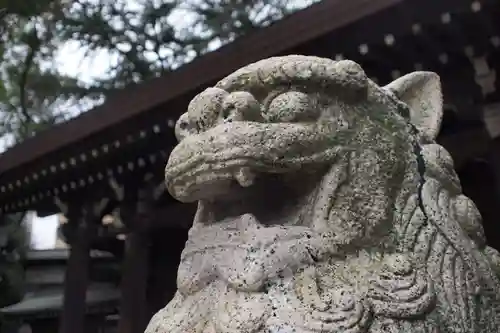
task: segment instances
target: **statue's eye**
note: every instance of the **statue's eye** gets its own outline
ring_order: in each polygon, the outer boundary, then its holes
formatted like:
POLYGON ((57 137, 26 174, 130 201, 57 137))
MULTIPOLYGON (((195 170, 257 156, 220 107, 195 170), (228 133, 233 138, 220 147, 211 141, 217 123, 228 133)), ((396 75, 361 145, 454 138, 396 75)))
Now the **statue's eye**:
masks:
POLYGON ((316 118, 318 110, 317 109, 313 99, 308 95, 304 93, 296 91, 290 91, 278 95, 271 100, 268 105, 264 116, 267 121, 272 122, 292 122, 312 120, 316 118))

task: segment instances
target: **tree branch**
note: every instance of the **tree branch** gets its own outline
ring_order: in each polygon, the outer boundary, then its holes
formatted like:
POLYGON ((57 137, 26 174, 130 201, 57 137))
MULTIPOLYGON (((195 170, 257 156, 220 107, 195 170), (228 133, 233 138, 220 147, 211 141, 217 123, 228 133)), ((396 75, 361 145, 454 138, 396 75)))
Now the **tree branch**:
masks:
POLYGON ((30 69, 34 63, 34 59, 37 51, 38 51, 40 44, 38 40, 37 31, 35 26, 33 32, 34 39, 36 42, 32 45, 29 46, 29 50, 24 63, 24 68, 21 74, 19 82, 20 104, 22 114, 25 118, 26 122, 31 122, 33 120, 29 113, 27 106, 26 95, 26 88, 30 69))

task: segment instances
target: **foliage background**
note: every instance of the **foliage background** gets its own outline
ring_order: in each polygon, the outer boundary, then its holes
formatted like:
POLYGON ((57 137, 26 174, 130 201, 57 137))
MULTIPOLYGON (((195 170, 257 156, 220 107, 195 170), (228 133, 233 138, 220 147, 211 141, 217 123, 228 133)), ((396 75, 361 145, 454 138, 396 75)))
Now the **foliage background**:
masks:
POLYGON ((107 96, 118 89, 150 79, 169 72, 205 53, 213 50, 241 36, 271 24, 317 1, 313 0, 75 0, 0 0, 1 15, 0 29, 0 136, 8 147, 103 102, 107 96), (102 74, 89 80, 62 72, 58 62, 74 63, 74 67, 78 67, 78 62, 104 61, 109 63, 102 74), (76 51, 61 60, 61 50, 70 46, 76 51))

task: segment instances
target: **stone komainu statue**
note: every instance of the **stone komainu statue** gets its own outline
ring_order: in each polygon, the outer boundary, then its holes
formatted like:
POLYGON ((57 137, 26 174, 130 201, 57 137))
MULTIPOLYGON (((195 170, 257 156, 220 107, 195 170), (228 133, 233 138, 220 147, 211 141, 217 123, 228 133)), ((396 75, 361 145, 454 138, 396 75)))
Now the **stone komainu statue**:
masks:
POLYGON ((473 202, 464 196, 449 153, 435 142, 442 116, 441 86, 437 74, 416 71, 382 87, 371 81, 357 63, 302 56, 287 56, 263 60, 240 69, 195 97, 177 124, 176 134, 180 142, 171 155, 166 168, 166 182, 170 193, 182 202, 198 201, 199 205, 178 272, 178 291, 169 304, 152 318, 146 333, 200 333, 411 332, 500 332, 500 287, 497 252, 486 246, 479 213, 473 202))

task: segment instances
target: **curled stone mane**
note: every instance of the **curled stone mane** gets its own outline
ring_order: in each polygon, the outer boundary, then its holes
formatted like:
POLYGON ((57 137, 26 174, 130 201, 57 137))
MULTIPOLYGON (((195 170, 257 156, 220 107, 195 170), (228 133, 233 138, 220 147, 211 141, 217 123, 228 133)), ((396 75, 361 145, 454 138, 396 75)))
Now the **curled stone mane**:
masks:
POLYGON ((294 84, 299 85, 312 86, 317 88, 326 90, 333 89, 340 89, 348 93, 353 93, 364 91, 368 88, 369 80, 363 70, 357 63, 350 61, 335 61, 318 57, 294 55, 295 56, 269 58, 244 67, 231 74, 217 83, 215 87, 231 92, 242 90, 253 90, 257 91, 269 89, 269 87, 294 84))
POLYGON ((154 316, 146 333, 234 333, 396 332, 434 333, 477 332, 500 332, 500 255, 486 244, 479 213, 473 202, 463 194, 449 153, 435 141, 442 120, 442 98, 439 78, 435 73, 417 72, 406 75, 381 88, 370 80, 359 65, 353 62, 294 55, 263 60, 240 69, 195 97, 177 123, 176 134, 180 142, 171 153, 165 172, 167 189, 180 201, 198 201, 198 208, 180 263, 177 280, 178 291, 168 305, 154 316))

